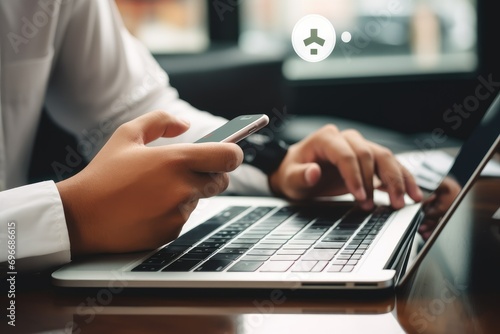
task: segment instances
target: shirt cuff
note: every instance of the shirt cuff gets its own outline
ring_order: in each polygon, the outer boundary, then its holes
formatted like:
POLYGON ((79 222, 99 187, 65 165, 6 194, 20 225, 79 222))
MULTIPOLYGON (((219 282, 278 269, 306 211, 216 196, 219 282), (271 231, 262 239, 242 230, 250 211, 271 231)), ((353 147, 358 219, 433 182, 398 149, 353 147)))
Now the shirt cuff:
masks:
MULTIPOLYGON (((8 230, 14 227, 15 231, 15 266, 17 271, 26 271, 41 270, 61 265, 71 261, 69 236, 64 214, 63 205, 57 187, 53 181, 47 181, 0 192, 0 245, 6 245, 9 237, 8 230)), ((6 246, 5 249, 0 250, 0 262, 6 262, 8 253, 6 246)))
POLYGON ((229 185, 225 192, 221 195, 235 195, 258 196, 273 196, 270 187, 269 188, 268 176, 259 169, 253 166, 246 164, 242 164, 235 170, 229 173, 230 181, 229 185))

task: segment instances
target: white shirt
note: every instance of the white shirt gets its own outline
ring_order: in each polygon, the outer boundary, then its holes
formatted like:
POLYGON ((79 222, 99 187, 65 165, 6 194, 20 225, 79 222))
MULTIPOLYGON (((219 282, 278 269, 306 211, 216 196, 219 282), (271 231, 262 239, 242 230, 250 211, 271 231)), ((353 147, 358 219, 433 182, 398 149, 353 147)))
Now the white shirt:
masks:
MULTIPOLYGON (((44 103, 52 119, 78 138, 78 146, 69 149, 65 161, 53 162, 62 180, 66 171, 93 157, 118 125, 152 110, 161 109, 191 121, 191 127, 186 133, 175 138, 158 140, 155 144, 165 144, 177 142, 192 142, 222 124, 224 119, 196 109, 179 98, 176 90, 169 85, 168 77, 155 61, 148 50, 127 32, 112 0, 0 0, 0 143, 0 263, 7 260, 7 225, 14 221, 16 228, 16 268, 41 269, 70 262, 70 244, 61 200, 54 181, 26 185, 31 153, 41 111, 44 103)), ((269 194, 266 176, 254 167, 243 165, 231 174, 229 192, 251 194, 269 194)))

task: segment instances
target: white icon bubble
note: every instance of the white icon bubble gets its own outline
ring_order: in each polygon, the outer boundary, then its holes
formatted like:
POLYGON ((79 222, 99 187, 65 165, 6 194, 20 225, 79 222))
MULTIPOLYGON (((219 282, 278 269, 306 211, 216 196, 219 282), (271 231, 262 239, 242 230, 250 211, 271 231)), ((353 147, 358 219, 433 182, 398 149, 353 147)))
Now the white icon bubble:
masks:
POLYGON ((336 35, 335 30, 331 22, 323 16, 315 14, 311 14, 304 17, 299 20, 294 27, 292 34, 292 44, 295 51, 299 57, 309 62, 318 62, 327 58, 334 49, 336 41, 336 35))
POLYGON ((345 43, 349 43, 351 41, 352 37, 351 33, 347 31, 344 31, 341 35, 341 40, 345 43))

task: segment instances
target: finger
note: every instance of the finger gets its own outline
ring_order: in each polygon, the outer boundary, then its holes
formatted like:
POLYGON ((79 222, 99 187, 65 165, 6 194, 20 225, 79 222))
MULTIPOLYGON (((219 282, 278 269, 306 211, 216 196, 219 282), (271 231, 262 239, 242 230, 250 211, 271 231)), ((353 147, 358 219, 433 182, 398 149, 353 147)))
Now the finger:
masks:
POLYGON ((311 187, 315 186, 320 181, 322 172, 321 173, 321 168, 318 164, 314 163, 310 163, 305 166, 304 171, 304 178, 306 186, 311 187))
POLYGON ((229 178, 227 173, 193 173, 190 181, 194 191, 196 198, 207 198, 218 195, 227 189, 229 182, 229 178))
POLYGON ((405 187, 408 194, 414 201, 419 202, 423 200, 423 194, 420 188, 417 184, 414 177, 413 176, 406 168, 399 163, 401 169, 403 174, 403 178, 405 183, 405 187))
POLYGON ((286 183, 293 185, 293 188, 296 193, 297 197, 299 197, 317 184, 321 177, 321 169, 319 165, 315 163, 306 163, 302 164, 295 164, 291 166, 287 169, 286 183))
POLYGON ((383 188, 388 192, 392 206, 396 209, 402 208, 405 204, 404 197, 405 191, 405 183, 401 166, 394 156, 391 151, 375 143, 369 143, 373 150, 374 154, 375 162, 377 173, 383 184, 383 188))
POLYGON ((324 145, 319 145, 329 162, 337 167, 345 183, 347 188, 354 196, 359 201, 363 201, 366 199, 366 195, 363 184, 359 163, 355 153, 345 138, 339 133, 331 133, 328 135, 324 136, 324 145))
POLYGON ((243 162, 243 151, 238 145, 230 143, 199 143, 185 145, 185 149, 182 150, 186 160, 187 168, 193 171, 200 172, 229 172, 234 170, 243 162))
POLYGON ((361 203, 362 208, 367 210, 372 209, 374 205, 373 201, 374 181, 374 159, 370 148, 367 144, 367 142, 356 130, 347 130, 342 132, 342 133, 354 151, 357 157, 361 172, 361 175, 366 195, 366 200, 361 203))
POLYGON ((129 138, 141 144, 147 144, 161 137, 175 137, 185 132, 189 127, 189 123, 165 112, 166 111, 152 111, 124 124, 120 128, 121 131, 126 133, 129 138))

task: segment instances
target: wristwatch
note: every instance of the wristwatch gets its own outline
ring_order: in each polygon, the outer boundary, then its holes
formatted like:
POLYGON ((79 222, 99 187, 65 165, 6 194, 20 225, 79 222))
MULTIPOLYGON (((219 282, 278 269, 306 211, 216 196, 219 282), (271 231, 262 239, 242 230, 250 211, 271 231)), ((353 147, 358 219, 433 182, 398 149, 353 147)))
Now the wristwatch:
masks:
POLYGON ((238 144, 242 149, 244 153, 244 163, 251 165, 259 169, 269 176, 272 173, 277 170, 287 153, 289 145, 285 141, 266 134, 255 133, 241 141, 238 144))

